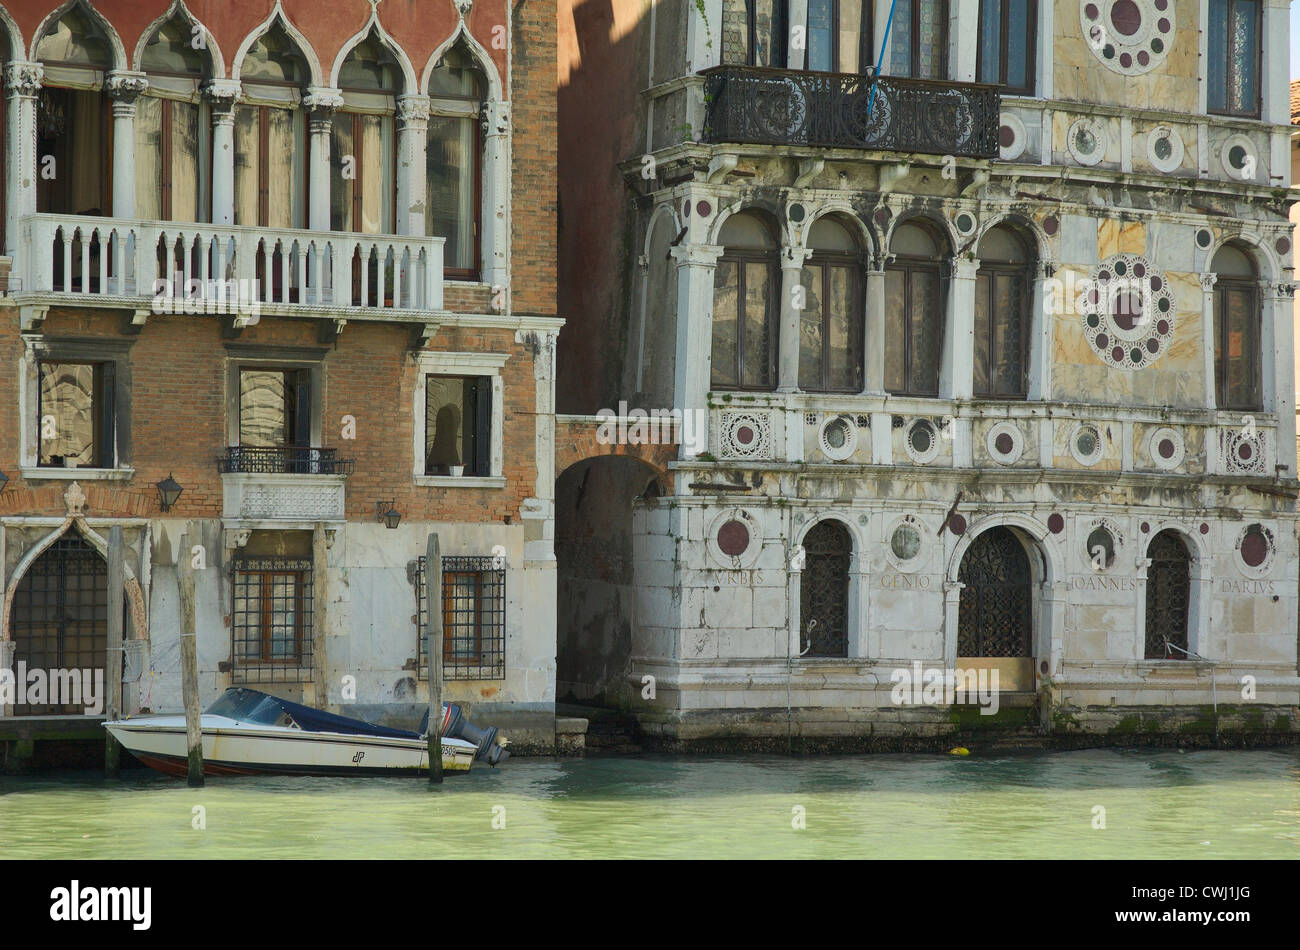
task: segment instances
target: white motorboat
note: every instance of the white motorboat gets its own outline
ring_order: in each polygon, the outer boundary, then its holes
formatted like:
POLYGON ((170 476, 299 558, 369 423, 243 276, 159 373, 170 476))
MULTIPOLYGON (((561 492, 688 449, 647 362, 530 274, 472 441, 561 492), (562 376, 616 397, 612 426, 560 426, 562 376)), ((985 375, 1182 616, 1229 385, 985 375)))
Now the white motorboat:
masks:
MULTIPOLYGON (((427 715, 421 733, 379 726, 317 710, 247 688, 231 687, 200 718, 205 773, 211 775, 287 774, 292 775, 428 774, 427 739, 427 715)), ((168 775, 185 776, 188 768, 185 716, 170 715, 123 719, 104 723, 112 735, 141 762, 168 775)), ((497 742, 497 729, 479 730, 466 722, 456 704, 446 704, 441 742, 443 770, 449 773, 468 772, 476 758, 494 765, 509 755, 497 742)))

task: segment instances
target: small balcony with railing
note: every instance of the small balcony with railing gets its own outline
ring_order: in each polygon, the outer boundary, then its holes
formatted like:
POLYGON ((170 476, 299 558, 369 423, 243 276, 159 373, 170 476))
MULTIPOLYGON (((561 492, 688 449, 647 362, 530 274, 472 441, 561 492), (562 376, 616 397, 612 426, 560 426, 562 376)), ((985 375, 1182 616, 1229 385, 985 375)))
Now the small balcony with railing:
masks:
POLYGON ((338 458, 338 449, 306 446, 280 446, 270 447, 228 446, 216 461, 223 483, 223 517, 229 521, 244 521, 298 523, 344 520, 344 483, 355 467, 354 460, 338 458))
POLYGON ((989 159, 998 155, 1000 96, 994 85, 848 74, 723 64, 703 71, 706 110, 703 140, 711 144, 752 144, 876 150, 989 159))

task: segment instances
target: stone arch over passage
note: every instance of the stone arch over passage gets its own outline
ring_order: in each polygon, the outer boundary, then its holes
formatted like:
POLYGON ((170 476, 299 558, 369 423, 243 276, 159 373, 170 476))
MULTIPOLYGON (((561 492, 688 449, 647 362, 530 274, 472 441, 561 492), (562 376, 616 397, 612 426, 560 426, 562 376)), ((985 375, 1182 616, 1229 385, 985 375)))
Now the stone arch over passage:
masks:
POLYGON ((799 651, 802 656, 830 657, 847 657, 850 621, 850 577, 854 550, 852 534, 844 523, 832 518, 818 522, 809 529, 802 542, 804 561, 799 580, 800 612, 799 651))
POLYGON ((958 608, 956 664, 959 669, 987 669, 998 673, 998 688, 1004 690, 1032 690, 1034 686, 1035 628, 1035 573, 1034 552, 1015 529, 1004 525, 989 527, 973 539, 962 557, 958 571, 958 581, 962 586, 958 608))
POLYGON ((673 545, 655 512, 660 483, 656 467, 633 455, 601 455, 578 460, 559 471, 555 489, 556 629, 556 696, 560 701, 617 701, 630 699, 628 676, 632 656, 645 651, 637 649, 637 626, 664 622, 637 612, 637 572, 663 570, 665 557, 671 566, 673 545))

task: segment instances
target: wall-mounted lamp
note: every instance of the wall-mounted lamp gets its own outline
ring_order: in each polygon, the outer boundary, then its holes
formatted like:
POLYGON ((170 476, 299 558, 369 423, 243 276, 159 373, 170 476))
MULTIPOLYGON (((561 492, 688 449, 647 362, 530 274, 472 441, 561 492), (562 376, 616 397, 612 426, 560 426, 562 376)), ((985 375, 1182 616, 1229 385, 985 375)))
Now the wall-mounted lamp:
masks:
POLYGON ((167 479, 158 482, 156 486, 159 492, 161 503, 161 510, 165 512, 169 511, 179 498, 184 489, 175 480, 170 473, 167 479))
POLYGON ((402 516, 394 507, 396 501, 392 500, 376 502, 376 521, 384 523, 388 529, 396 529, 400 522, 402 516))

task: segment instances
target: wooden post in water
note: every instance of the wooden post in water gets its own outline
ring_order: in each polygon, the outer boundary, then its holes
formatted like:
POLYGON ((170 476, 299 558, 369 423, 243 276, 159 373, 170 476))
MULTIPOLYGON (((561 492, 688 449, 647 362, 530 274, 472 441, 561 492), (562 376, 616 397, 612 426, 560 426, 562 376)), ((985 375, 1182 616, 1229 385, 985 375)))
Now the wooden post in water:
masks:
POLYGON ((440 784, 442 780, 441 738, 443 721, 442 698, 442 654, 443 648, 442 585, 442 572, 439 540, 436 533, 430 533, 427 542, 425 580, 426 626, 426 646, 429 663, 429 711, 428 750, 430 783, 440 784))
MULTIPOLYGON (((123 532, 120 525, 112 525, 108 545, 108 587, 105 713, 107 722, 121 719, 122 705, 123 650, 124 550, 123 532)), ((105 777, 116 778, 120 773, 120 744, 106 729, 105 764, 105 777)))
POLYGON ((188 783, 191 788, 204 786, 200 709, 198 690, 195 597, 195 583, 188 534, 182 536, 178 544, 178 558, 177 562, 181 628, 180 642, 182 689, 186 723, 188 762, 188 783))

